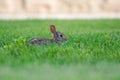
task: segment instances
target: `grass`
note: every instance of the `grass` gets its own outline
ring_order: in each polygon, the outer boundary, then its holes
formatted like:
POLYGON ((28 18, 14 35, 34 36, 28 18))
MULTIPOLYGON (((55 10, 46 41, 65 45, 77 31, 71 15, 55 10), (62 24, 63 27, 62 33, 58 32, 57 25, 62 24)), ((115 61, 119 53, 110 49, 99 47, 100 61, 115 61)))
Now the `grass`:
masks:
POLYGON ((120 46, 120 20, 106 20, 102 19, 104 20, 17 20, 9 21, 11 20, 6 21, 0 20, 0 80, 40 80, 76 80, 80 79, 85 80, 119 80, 120 78, 120 46), (59 46, 56 44, 50 44, 46 46, 42 45, 43 46, 31 46, 26 43, 29 40, 34 37, 44 37, 49 38, 53 37, 49 30, 49 25, 52 24, 56 25, 57 30, 63 33, 68 37, 68 41, 64 43, 59 46))

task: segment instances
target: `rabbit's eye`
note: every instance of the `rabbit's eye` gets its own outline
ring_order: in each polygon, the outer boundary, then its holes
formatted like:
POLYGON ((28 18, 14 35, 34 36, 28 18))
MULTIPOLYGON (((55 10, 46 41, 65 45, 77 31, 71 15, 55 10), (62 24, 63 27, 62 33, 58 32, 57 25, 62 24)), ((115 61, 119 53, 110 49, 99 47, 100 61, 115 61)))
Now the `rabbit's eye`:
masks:
POLYGON ((60 35, 60 37, 63 37, 63 35, 60 35))

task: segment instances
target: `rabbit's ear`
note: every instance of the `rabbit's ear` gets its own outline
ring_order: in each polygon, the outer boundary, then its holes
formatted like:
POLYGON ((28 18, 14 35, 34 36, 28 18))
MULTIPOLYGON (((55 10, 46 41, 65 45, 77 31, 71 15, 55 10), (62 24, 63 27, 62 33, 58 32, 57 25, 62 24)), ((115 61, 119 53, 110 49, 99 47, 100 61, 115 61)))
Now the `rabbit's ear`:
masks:
POLYGON ((50 30, 52 33, 56 32, 56 29, 54 25, 50 25, 50 30))

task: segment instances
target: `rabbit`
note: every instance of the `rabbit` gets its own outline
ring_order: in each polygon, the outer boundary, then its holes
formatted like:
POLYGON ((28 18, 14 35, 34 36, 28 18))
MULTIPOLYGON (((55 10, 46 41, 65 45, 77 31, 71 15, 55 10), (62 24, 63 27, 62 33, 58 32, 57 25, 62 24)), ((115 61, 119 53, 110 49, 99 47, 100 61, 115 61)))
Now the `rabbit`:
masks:
POLYGON ((50 25, 50 30, 53 35, 53 38, 52 39, 44 38, 33 38, 27 42, 31 43, 29 44, 36 45, 34 44, 39 45, 40 45, 52 43, 54 42, 58 44, 58 45, 62 43, 60 42, 64 42, 67 41, 67 38, 63 33, 56 31, 56 29, 54 25, 50 25))

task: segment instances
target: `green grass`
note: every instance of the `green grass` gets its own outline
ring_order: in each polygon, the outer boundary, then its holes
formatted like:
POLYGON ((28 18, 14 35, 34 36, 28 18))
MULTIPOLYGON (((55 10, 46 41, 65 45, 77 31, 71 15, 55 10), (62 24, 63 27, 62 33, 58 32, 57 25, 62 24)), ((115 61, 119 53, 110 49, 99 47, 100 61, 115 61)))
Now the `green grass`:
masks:
POLYGON ((102 19, 104 20, 21 20, 9 21, 11 20, 6 21, 0 20, 0 80, 54 80, 79 80, 77 79, 86 80, 120 80, 120 20, 106 20, 102 19), (64 43, 63 43, 59 46, 56 44, 50 44, 46 46, 42 45, 43 46, 32 46, 27 44, 27 41, 34 37, 42 37, 49 38, 53 37, 49 30, 49 25, 52 24, 56 25, 57 30, 63 33, 68 37, 68 41, 64 43))

